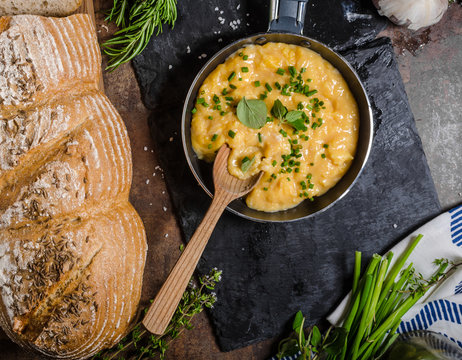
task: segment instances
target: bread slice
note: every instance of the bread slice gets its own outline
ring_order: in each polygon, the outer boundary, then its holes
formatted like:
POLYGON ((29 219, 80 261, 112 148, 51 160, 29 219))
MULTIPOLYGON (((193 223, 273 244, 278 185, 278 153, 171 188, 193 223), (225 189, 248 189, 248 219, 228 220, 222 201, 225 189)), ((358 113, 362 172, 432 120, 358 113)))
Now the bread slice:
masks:
POLYGON ((0 16, 10 15, 25 14, 52 16, 66 16, 71 14, 79 8, 83 0, 0 0, 0 16))

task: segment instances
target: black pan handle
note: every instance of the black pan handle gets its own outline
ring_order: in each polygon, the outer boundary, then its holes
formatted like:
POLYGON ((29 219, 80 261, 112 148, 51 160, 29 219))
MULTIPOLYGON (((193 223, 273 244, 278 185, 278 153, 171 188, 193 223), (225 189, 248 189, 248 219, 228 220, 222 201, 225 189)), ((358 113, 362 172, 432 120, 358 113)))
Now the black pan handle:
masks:
POLYGON ((309 0, 271 0, 270 5, 270 15, 269 32, 287 32, 297 34, 302 34, 303 30, 307 4, 309 0))

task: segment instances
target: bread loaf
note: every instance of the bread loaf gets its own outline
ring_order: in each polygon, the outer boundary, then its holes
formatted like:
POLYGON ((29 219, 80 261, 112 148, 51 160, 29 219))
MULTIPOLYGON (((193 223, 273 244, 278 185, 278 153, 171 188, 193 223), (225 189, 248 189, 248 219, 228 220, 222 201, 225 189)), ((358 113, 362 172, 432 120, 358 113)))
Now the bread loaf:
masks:
POLYGON ((25 347, 50 357, 64 359, 84 359, 116 343, 124 334, 135 315, 140 296, 147 244, 142 222, 128 200, 132 174, 131 153, 127 133, 121 118, 106 96, 97 90, 101 58, 93 26, 88 15, 75 15, 67 18, 57 19, 26 15, 0 18, 0 304, 0 324, 12 340, 25 347))
POLYGON ((0 0, 0 16, 22 14, 30 14, 52 16, 63 16, 70 15, 78 9, 82 2, 82 0, 0 0))

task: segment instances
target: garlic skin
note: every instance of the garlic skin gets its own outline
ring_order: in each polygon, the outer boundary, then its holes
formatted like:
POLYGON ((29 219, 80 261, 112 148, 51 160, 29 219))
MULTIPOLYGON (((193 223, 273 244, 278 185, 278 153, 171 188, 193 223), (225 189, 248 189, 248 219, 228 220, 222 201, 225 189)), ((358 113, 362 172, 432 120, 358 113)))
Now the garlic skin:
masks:
POLYGON ((432 25, 438 22, 446 11, 448 7, 448 0, 373 0, 374 3, 378 10, 379 14, 388 17, 390 20, 399 25, 406 25, 410 30, 415 30, 432 25))

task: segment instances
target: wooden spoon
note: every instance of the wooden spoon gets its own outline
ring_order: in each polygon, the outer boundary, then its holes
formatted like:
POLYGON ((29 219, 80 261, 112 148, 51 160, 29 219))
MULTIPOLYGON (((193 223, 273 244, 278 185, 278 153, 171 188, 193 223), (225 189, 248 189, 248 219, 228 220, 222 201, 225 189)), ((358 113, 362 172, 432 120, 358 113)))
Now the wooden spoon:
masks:
POLYGON ((165 331, 173 315, 192 276, 194 270, 216 225, 223 211, 230 202, 247 194, 252 190, 261 178, 262 172, 248 179, 242 180, 230 175, 227 169, 228 158, 230 151, 229 147, 225 144, 219 150, 214 163, 213 170, 213 174, 215 193, 213 200, 204 218, 184 250, 150 307, 143 321, 143 325, 152 333, 162 335, 165 331))

